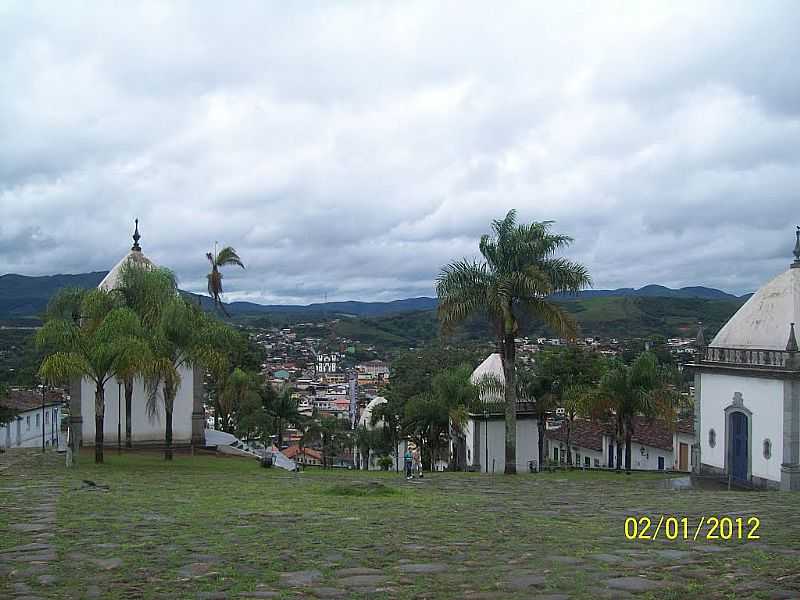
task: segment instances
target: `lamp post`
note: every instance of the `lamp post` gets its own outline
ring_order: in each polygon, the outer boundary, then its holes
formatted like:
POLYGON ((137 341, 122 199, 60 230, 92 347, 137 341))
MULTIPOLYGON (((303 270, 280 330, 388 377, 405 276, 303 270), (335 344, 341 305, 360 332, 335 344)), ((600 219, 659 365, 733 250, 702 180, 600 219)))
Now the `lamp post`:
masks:
POLYGON ((488 412, 485 408, 484 413, 485 425, 484 430, 485 442, 484 447, 485 445, 485 472, 488 473, 488 412))
POLYGON ((118 454, 121 454, 121 383, 118 379, 118 454))

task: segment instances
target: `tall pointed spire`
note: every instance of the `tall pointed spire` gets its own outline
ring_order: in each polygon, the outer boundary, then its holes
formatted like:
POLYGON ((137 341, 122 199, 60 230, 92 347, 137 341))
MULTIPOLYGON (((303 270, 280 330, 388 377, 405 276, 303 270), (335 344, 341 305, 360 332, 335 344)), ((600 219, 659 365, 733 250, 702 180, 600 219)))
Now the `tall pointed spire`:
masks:
POLYGON ((134 243, 131 249, 133 251, 141 251, 141 248, 139 244, 139 240, 141 237, 138 231, 138 217, 135 220, 135 229, 134 233, 132 237, 134 241, 134 243))
POLYGON ((787 342, 786 351, 789 352, 798 352, 798 343, 795 334, 795 323, 791 323, 790 329, 789 338, 787 342))
POLYGON ((697 348, 705 347, 706 344, 704 335, 704 331, 703 322, 699 320, 698 325, 698 331, 696 339, 696 344, 697 348))
POLYGON ((793 253, 795 257, 795 259, 791 266, 793 268, 800 268, 800 225, 798 225, 796 232, 796 242, 793 253))

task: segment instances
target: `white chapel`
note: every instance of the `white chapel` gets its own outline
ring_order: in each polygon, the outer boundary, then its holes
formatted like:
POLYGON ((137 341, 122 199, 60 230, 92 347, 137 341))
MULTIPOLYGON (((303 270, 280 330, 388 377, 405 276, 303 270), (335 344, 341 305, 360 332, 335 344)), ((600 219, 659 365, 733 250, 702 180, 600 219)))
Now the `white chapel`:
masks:
MULTIPOLYGON (((132 400, 128 410, 126 403, 124 382, 112 378, 105 384, 104 445, 113 446, 126 443, 128 429, 130 433, 131 446, 159 446, 164 444, 165 428, 163 402, 159 407, 156 416, 148 416, 146 408, 147 395, 142 377, 134 379, 132 400)), ((173 447, 204 445, 204 419, 202 374, 200 370, 182 367, 180 371, 181 383, 174 402, 173 421, 173 447)), ((76 445, 93 445, 95 440, 95 415, 94 382, 85 378, 71 384, 70 421, 76 445)), ((120 283, 121 271, 125 265, 131 263, 153 269, 154 263, 144 255, 139 244, 138 220, 137 218, 131 250, 107 274, 98 287, 107 290, 115 289, 120 283)))
POLYGON ((695 450, 699 455, 694 462, 702 473, 721 476, 740 484, 787 490, 800 490, 800 357, 794 324, 800 324, 800 227, 798 227, 794 252, 795 259, 790 268, 767 283, 748 300, 707 345, 701 328, 698 334, 697 358, 695 362, 695 450))

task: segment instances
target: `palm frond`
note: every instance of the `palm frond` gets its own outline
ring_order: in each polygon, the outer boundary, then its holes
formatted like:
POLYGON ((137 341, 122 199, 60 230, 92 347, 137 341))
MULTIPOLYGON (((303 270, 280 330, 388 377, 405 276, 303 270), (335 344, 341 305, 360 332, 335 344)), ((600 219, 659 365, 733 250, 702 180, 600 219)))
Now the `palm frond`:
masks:
POLYGON ((239 266, 244 269, 245 268, 235 249, 230 246, 226 246, 219 251, 215 260, 216 265, 219 267, 229 265, 234 265, 239 266))

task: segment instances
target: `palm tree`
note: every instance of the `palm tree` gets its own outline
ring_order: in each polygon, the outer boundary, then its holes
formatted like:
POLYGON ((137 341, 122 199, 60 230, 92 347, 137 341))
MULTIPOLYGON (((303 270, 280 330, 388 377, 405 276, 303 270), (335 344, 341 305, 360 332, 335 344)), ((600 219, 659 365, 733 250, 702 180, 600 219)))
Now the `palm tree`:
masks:
POLYGON ((283 433, 285 428, 290 424, 297 425, 303 420, 303 416, 299 411, 299 401, 292 397, 292 388, 286 387, 278 394, 274 398, 266 407, 267 413, 273 418, 278 438, 278 449, 280 450, 283 445, 283 433))
POLYGON ((215 306, 219 308, 226 316, 230 316, 225 309, 221 299, 221 294, 223 293, 222 284, 223 276, 219 269, 224 266, 233 265, 237 265, 244 269, 245 268, 240 258, 234 248, 230 246, 223 247, 218 253, 215 245, 215 253, 207 252, 206 256, 211 264, 211 272, 207 275, 208 283, 208 291, 215 306))
POLYGON ((241 408, 250 400, 258 398, 258 404, 261 405, 257 384, 252 375, 237 367, 227 377, 219 399, 220 416, 224 418, 223 431, 239 432, 239 417, 241 408))
POLYGON ((39 374, 46 381, 52 384, 87 378, 95 385, 95 463, 103 463, 105 395, 105 384, 121 370, 141 370, 150 358, 149 349, 142 336, 142 327, 137 315, 132 309, 123 306, 112 292, 96 289, 77 294, 74 290, 68 290, 56 296, 49 306, 44 326, 37 333, 37 345, 47 349, 47 354, 40 367, 39 374))
POLYGON ((663 419, 669 427, 675 425, 678 412, 684 400, 679 391, 679 376, 673 368, 659 365, 655 355, 649 352, 644 352, 637 357, 630 366, 618 361, 606 372, 591 396, 591 411, 595 417, 604 414, 613 418, 616 424, 617 452, 617 471, 621 468, 622 438, 625 445, 625 469, 629 474, 631 467, 631 439, 634 432, 634 417, 640 415, 652 419, 663 419))
POLYGON ((561 308, 548 299, 552 294, 560 292, 575 292, 589 285, 591 280, 584 266, 555 256, 556 252, 570 244, 572 238, 550 232, 552 221, 537 222, 527 225, 516 223, 516 212, 511 209, 503 220, 495 220, 492 224, 492 234, 481 236, 479 248, 483 258, 481 262, 464 259, 452 263, 445 267, 437 278, 438 315, 445 329, 450 329, 473 314, 484 314, 494 328, 503 367, 505 383, 505 473, 510 474, 516 473, 516 432, 515 339, 519 330, 519 316, 524 312, 541 319, 561 335, 573 336, 576 329, 575 321, 561 308))
MULTIPOLYGON (((126 263, 121 270, 119 287, 115 289, 114 293, 121 295, 126 305, 134 310, 139 316, 145 330, 157 326, 162 307, 177 293, 177 281, 174 273, 165 268, 146 267, 136 263, 126 263)), ((126 448, 132 448, 132 413, 134 378, 142 373, 137 365, 122 365, 117 369, 116 377, 123 382, 125 393, 126 433, 126 448)))
POLYGON ((303 442, 304 444, 313 439, 319 440, 321 446, 322 454, 323 468, 327 468, 329 461, 337 451, 348 445, 351 437, 351 431, 348 423, 338 417, 332 416, 324 416, 316 420, 310 422, 303 436, 303 442))
POLYGON ((218 373, 224 370, 228 364, 223 350, 232 344, 236 335, 233 331, 176 294, 163 307, 156 325, 148 334, 153 359, 147 364, 146 387, 148 391, 147 410, 150 415, 156 415, 159 394, 163 401, 165 412, 165 460, 172 460, 172 418, 175 398, 180 387, 182 368, 207 369, 218 373))

